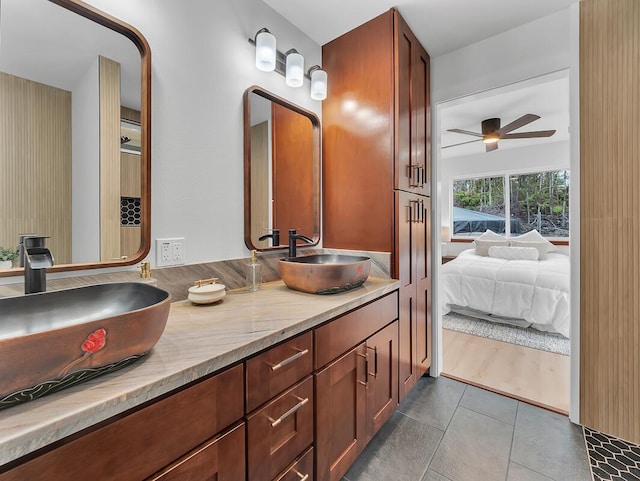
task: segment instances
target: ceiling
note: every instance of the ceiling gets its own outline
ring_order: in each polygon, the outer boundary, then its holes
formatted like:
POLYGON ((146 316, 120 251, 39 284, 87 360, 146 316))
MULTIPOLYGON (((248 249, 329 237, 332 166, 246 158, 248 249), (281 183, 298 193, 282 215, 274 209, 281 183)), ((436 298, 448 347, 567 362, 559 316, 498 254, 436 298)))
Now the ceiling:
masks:
MULTIPOLYGON (((523 115, 529 113, 538 115, 542 118, 513 131, 513 133, 541 130, 556 130, 555 134, 549 138, 499 140, 499 150, 515 149, 543 143, 565 141, 569 139, 569 80, 564 72, 527 81, 441 104, 439 113, 441 138, 439 143, 443 147, 471 140, 475 137, 446 131, 455 128, 481 133, 481 120, 496 117, 501 118, 501 125, 504 126, 523 115)), ((485 146, 481 141, 440 150, 442 159, 479 154, 492 155, 485 152, 485 146)))
POLYGON ((319 44, 323 45, 341 35, 395 6, 432 57, 441 55, 490 37, 563 9, 578 0, 374 0, 330 0, 312 1, 290 0, 262 0, 319 44))
MULTIPOLYGON (((324 0, 315 2, 296 0, 263 0, 321 46, 393 7, 397 8, 432 58, 480 41, 566 8, 578 0, 452 0, 324 0)), ((551 138, 503 140, 499 142, 499 150, 514 149, 547 142, 563 141, 569 139, 569 79, 561 74, 532 80, 456 100, 442 105, 438 115, 441 135, 440 146, 446 146, 474 139, 469 136, 446 131, 455 128, 479 132, 481 120, 499 116, 503 126, 527 113, 538 114, 541 118, 513 132, 556 129, 556 133, 551 138)), ((477 142, 441 150, 442 159, 485 153, 484 143, 477 142)))

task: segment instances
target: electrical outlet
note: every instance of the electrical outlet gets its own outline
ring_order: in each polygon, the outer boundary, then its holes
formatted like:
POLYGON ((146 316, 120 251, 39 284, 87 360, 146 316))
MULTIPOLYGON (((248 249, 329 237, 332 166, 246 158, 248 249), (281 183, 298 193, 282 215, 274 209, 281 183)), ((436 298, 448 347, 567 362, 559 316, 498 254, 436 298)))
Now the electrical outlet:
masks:
POLYGON ((173 238, 171 239, 156 239, 156 256, 157 254, 156 265, 159 267, 182 265, 185 263, 185 238, 173 238))
POLYGON ((184 239, 179 239, 174 241, 172 245, 173 260, 175 264, 184 264, 184 239))

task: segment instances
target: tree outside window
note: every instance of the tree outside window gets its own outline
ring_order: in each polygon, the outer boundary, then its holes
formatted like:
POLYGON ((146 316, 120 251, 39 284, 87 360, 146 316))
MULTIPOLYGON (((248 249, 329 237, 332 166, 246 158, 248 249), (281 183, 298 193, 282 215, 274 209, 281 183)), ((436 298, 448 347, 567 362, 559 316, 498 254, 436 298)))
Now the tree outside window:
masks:
POLYGON ((569 170, 564 170, 520 174, 510 174, 481 178, 460 179, 453 181, 452 210, 454 236, 478 236, 487 229, 508 235, 518 235, 536 229, 544 236, 555 238, 569 238, 569 170), (510 222, 504 222, 508 217, 510 222))

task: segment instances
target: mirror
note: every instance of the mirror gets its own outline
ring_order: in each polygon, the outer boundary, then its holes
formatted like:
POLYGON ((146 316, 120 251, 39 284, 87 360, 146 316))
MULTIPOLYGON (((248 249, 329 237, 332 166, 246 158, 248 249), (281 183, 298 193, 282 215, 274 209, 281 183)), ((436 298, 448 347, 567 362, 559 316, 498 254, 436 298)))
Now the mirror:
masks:
MULTIPOLYGON (((244 166, 245 188, 245 244, 249 249, 266 250, 285 248, 288 244, 288 229, 296 229, 298 233, 313 239, 315 246, 320 240, 320 122, 315 114, 289 102, 254 85, 246 91, 244 97, 244 166), (280 233, 279 242, 275 242, 273 237, 262 237, 272 234, 275 229, 280 233)), ((311 245, 301 241, 297 242, 301 245, 311 245)))
MULTIPOLYGON (((150 51, 146 40, 132 27, 78 0, 2 0, 0 4, 2 23, 0 34, 0 247, 16 249, 20 233, 50 236, 46 243, 56 260, 51 272, 135 264, 146 256, 150 247, 150 51)), ((22 275, 17 258, 9 269, 0 269, 0 276, 22 275)))

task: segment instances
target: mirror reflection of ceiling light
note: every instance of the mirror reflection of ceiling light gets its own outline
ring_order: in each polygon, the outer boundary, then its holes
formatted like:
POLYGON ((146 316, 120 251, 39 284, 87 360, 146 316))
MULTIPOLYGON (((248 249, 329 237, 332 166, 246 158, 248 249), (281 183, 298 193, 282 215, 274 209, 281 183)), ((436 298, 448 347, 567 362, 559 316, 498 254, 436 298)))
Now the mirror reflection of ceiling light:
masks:
POLYGON ((327 96, 328 75, 319 65, 312 66, 305 75, 304 69, 304 57, 295 49, 290 49, 285 54, 276 49, 276 38, 268 29, 262 28, 256 34, 254 38, 248 38, 250 44, 254 45, 256 49, 255 60, 256 67, 260 70, 266 72, 274 71, 285 77, 286 84, 291 87, 297 88, 303 85, 305 76, 310 80, 310 97, 315 100, 324 100, 327 96))

